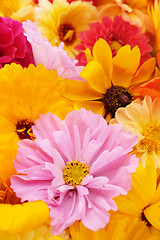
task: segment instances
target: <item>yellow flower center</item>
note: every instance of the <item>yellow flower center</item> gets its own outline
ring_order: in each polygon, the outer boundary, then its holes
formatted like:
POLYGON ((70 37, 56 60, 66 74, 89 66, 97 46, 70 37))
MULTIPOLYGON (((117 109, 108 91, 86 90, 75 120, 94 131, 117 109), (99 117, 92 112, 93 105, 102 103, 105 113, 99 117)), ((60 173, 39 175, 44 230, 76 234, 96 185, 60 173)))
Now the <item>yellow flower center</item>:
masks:
POLYGON ((32 127, 34 124, 34 123, 27 119, 23 119, 23 120, 18 121, 16 125, 16 132, 20 140, 25 139, 29 139, 34 140, 35 138, 34 133, 33 135, 32 127))
POLYGON ((20 197, 19 199, 12 190, 13 189, 11 189, 5 184, 1 181, 0 182, 0 204, 17 204, 21 203, 20 197))
POLYGON ((141 140, 139 144, 140 148, 143 150, 153 151, 154 150, 160 150, 160 125, 158 125, 154 124, 146 128, 142 134, 144 137, 145 138, 141 140))
POLYGON ((74 42, 76 37, 75 30, 71 24, 61 24, 58 31, 60 40, 66 44, 66 45, 70 45, 74 42))
POLYGON ((5 17, 9 17, 10 16, 15 12, 18 10, 19 4, 19 0, 1 0, 0 3, 0 11, 5 17))
POLYGON ((118 51, 122 46, 118 41, 114 40, 114 42, 113 40, 110 46, 112 49, 118 51))
POLYGON ((72 161, 68 163, 65 167, 63 173, 64 179, 66 183, 67 184, 71 184, 74 188, 76 185, 80 185, 82 181, 89 173, 89 165, 88 167, 85 163, 81 163, 78 161, 72 161))
POLYGON ((123 0, 123 3, 128 5, 132 8, 136 8, 142 10, 147 9, 148 5, 154 1, 150 0, 123 0))

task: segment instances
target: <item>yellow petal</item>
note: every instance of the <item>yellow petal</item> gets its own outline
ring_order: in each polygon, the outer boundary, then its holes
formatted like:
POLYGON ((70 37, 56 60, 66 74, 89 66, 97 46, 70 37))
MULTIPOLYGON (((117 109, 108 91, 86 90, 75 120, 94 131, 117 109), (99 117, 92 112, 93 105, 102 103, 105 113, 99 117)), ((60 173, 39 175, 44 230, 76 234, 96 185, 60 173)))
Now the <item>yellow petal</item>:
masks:
POLYGON ((147 219, 151 224, 153 226, 157 229, 160 230, 160 202, 158 202, 144 209, 144 214, 147 219))
POLYGON ((100 38, 95 44, 93 48, 93 56, 94 60, 98 61, 102 66, 105 73, 108 78, 111 79, 113 67, 112 58, 112 53, 110 47, 107 42, 103 39, 100 38))
POLYGON ((139 69, 136 74, 132 79, 131 82, 131 86, 136 87, 136 88, 141 84, 151 79, 151 76, 155 68, 156 61, 155 58, 151 58, 145 62, 144 63, 139 69))
POLYGON ((80 76, 84 78, 90 85, 92 88, 101 93, 105 94, 107 90, 107 89, 111 87, 111 83, 110 81, 105 74, 101 65, 101 64, 95 61, 90 61, 82 71, 80 74, 80 76))
POLYGON ((136 71, 139 65, 140 59, 140 51, 138 47, 139 46, 136 46, 131 50, 129 45, 127 45, 123 47, 117 52, 117 54, 113 59, 113 70, 112 79, 113 85, 122 86, 126 88, 128 88, 130 84, 132 77, 136 71))
POLYGON ((98 101, 82 101, 80 102, 76 102, 74 106, 76 110, 78 110, 82 108, 85 108, 86 110, 90 110, 94 113, 99 114, 103 116, 104 116, 105 112, 104 105, 102 102, 98 101))
POLYGON ((89 48, 85 49, 84 52, 88 63, 89 62, 93 60, 93 58, 91 52, 89 48))
POLYGON ((88 100, 92 100, 99 99, 103 97, 102 94, 101 94, 92 88, 91 87, 87 82, 71 80, 67 80, 66 78, 66 86, 64 94, 65 97, 71 100, 78 101, 88 100))

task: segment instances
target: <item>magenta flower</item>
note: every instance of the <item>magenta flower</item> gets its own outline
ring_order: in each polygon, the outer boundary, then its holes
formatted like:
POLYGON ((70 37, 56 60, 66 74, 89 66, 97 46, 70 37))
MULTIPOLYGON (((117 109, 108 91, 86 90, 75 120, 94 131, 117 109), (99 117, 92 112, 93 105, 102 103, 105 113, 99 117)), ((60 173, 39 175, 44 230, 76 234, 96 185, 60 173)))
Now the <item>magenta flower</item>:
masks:
POLYGON ((58 235, 77 220, 81 220, 86 227, 96 231, 104 227, 109 221, 110 216, 108 210, 117 210, 117 207, 112 198, 121 194, 126 194, 131 187, 131 181, 130 174, 135 171, 138 164, 137 158, 128 154, 137 142, 137 137, 129 132, 125 132, 122 125, 112 125, 108 126, 102 116, 83 109, 79 111, 73 111, 67 115, 63 122, 56 116, 49 113, 45 115, 41 115, 39 120, 36 120, 33 129, 36 139, 35 141, 29 140, 22 140, 19 144, 18 154, 14 164, 17 174, 11 177, 11 185, 18 197, 22 198, 22 201, 44 200, 50 208, 51 224, 53 227, 53 234, 58 235))
POLYGON ((58 75, 64 78, 80 80, 84 79, 78 74, 82 71, 83 67, 74 66, 77 64, 77 60, 73 59, 71 59, 63 48, 65 43, 61 43, 58 47, 53 47, 50 42, 49 43, 47 39, 44 40, 38 28, 36 23, 28 20, 27 22, 23 22, 23 27, 28 40, 31 44, 35 63, 36 67, 39 63, 41 63, 47 68, 50 70, 55 69, 58 73, 58 75))
POLYGON ((8 17, 3 17, 5 18, 0 17, 0 68, 2 68, 5 64, 9 64, 13 62, 14 62, 23 66, 21 67, 28 67, 29 63, 34 63, 32 55, 32 51, 30 43, 27 40, 26 36, 24 36, 22 24, 18 21, 12 19, 8 17))
POLYGON ((81 43, 74 48, 80 52, 78 56, 76 57, 79 61, 78 65, 86 65, 87 61, 85 55, 83 51, 87 48, 92 49, 95 43, 99 38, 103 38, 106 42, 107 41, 111 48, 113 56, 114 56, 118 53, 117 52, 122 46, 129 45, 131 46, 131 49, 137 45, 139 47, 141 54, 141 64, 145 61, 149 59, 151 57, 150 52, 152 51, 152 47, 149 43, 149 39, 143 34, 141 33, 141 29, 136 26, 132 25, 128 22, 124 21, 121 16, 116 16, 113 20, 106 16, 102 18, 101 23, 97 22, 89 24, 89 30, 81 32, 79 35, 80 39, 81 39, 81 43))

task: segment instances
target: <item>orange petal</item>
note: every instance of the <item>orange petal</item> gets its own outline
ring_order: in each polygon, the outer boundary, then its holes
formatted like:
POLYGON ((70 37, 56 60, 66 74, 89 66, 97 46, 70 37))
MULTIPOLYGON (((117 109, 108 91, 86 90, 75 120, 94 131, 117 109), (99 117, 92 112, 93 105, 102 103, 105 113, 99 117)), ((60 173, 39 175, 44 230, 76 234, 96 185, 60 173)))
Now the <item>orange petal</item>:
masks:
POLYGON ((155 97, 160 97, 160 78, 155 78, 157 79, 154 79, 136 89, 137 92, 143 96, 144 96, 148 95, 152 97, 152 99, 157 98, 155 97))
POLYGON ((93 113, 102 115, 103 117, 105 112, 104 105, 102 102, 98 101, 82 101, 80 102, 76 102, 74 106, 74 108, 80 110, 78 109, 85 108, 87 110, 91 110, 93 113))

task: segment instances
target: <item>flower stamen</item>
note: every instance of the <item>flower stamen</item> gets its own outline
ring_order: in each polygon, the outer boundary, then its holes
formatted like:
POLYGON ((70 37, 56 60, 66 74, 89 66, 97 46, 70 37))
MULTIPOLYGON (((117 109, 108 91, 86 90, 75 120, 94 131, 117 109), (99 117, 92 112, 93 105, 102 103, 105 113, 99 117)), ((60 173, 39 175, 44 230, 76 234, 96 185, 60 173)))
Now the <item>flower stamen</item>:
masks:
POLYGON ((59 32, 59 36, 60 40, 66 44, 67 45, 69 45, 73 43, 75 39, 75 30, 71 24, 61 24, 58 31, 59 32))
POLYGON ((35 138, 34 133, 33 135, 32 127, 34 124, 34 123, 27 119, 23 119, 23 120, 18 121, 16 127, 16 132, 20 140, 27 139, 29 139, 34 140, 35 138))
POLYGON ((68 163, 67 164, 64 169, 63 173, 64 179, 67 185, 68 184, 69 184, 74 187, 77 185, 80 185, 82 181, 89 173, 89 166, 84 163, 80 163, 79 161, 72 161, 68 163))

